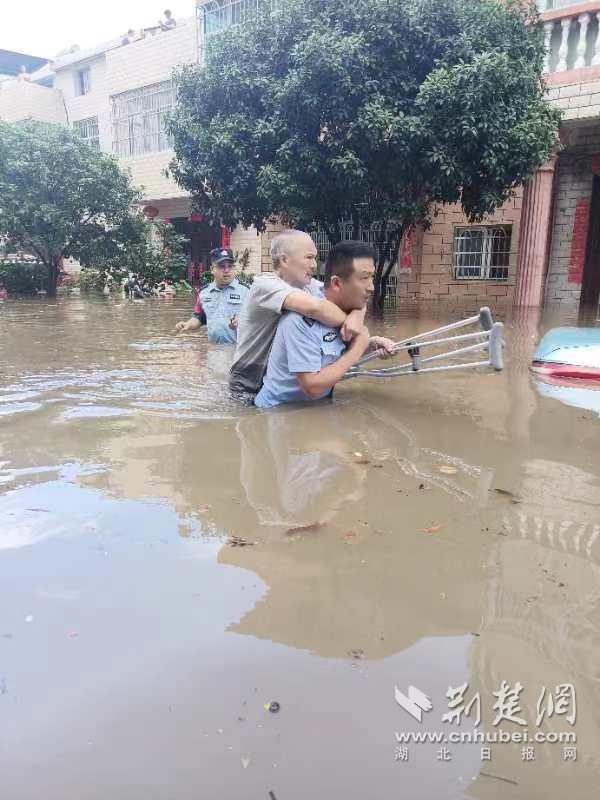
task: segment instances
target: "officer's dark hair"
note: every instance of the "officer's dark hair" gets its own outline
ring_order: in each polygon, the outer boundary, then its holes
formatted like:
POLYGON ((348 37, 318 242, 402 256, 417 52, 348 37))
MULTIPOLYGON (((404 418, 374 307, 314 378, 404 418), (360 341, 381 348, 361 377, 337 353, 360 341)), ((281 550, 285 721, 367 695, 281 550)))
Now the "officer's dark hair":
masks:
POLYGON ((359 241, 350 240, 337 243, 330 251, 327 257, 325 267, 325 286, 328 287, 331 283, 332 276, 338 276, 341 280, 346 281, 353 273, 355 259, 367 258, 375 261, 376 255, 374 248, 365 242, 359 241))

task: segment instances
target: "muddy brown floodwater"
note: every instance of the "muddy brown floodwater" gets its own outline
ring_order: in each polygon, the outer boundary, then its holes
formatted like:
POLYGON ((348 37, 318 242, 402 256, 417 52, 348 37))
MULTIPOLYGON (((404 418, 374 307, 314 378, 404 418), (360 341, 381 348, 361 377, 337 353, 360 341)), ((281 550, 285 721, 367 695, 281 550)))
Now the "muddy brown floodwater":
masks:
MULTIPOLYGON (((344 384, 333 402, 261 412, 235 406, 225 387, 230 350, 206 343, 205 333, 173 337, 174 323, 188 312, 189 299, 136 303, 68 298, 0 303, 0 775, 2 800, 384 800, 596 798, 600 781, 600 404, 593 389, 568 392, 537 384, 527 368, 539 332, 559 320, 527 313, 507 319, 507 368, 502 374, 453 373, 344 384), (527 742, 451 742, 450 735, 476 733, 482 738, 506 733, 530 737, 527 742), (409 685, 431 698, 432 709, 409 712, 409 685), (441 742, 398 742, 410 732, 448 738, 441 742), (453 709, 461 722, 442 721, 453 709)), ((440 306, 394 314, 373 329, 395 337, 461 316, 440 306)))

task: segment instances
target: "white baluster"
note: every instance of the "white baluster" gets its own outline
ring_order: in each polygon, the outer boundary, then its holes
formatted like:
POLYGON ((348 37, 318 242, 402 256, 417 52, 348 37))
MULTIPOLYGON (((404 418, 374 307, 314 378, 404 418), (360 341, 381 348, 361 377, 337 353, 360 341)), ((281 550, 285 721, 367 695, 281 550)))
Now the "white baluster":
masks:
POLYGON ((591 63, 592 66, 596 66, 600 65, 600 12, 596 12, 595 15, 598 24, 596 40, 594 44, 594 48, 591 63))
POLYGON ((576 52, 576 60, 574 66, 576 68, 580 68, 585 66, 585 60, 587 45, 587 32, 591 17, 589 13, 584 13, 578 16, 579 28, 579 39, 576 52))
POLYGON ((561 21, 562 34, 561 43, 559 50, 558 57, 557 71, 564 71, 567 69, 568 41, 570 30, 572 22, 572 18, 563 18, 561 21))
POLYGON ((550 73, 550 65, 552 53, 551 52, 551 41, 552 35, 554 28, 554 21, 544 23, 544 30, 545 50, 546 54, 544 68, 545 73, 550 73))

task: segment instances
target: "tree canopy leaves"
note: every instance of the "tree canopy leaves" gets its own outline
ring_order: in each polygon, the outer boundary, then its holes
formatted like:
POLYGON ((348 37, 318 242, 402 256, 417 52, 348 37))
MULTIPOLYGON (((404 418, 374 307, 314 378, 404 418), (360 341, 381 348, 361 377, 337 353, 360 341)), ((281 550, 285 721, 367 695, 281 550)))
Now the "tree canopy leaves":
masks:
POLYGON ((98 252, 115 246, 116 240, 127 243, 139 240, 140 227, 132 217, 132 207, 141 200, 139 193, 113 158, 92 148, 78 134, 62 126, 30 121, 11 124, 0 123, 0 233, 7 236, 14 245, 37 256, 49 269, 49 291, 55 293, 60 259, 69 256, 78 259, 91 250, 98 252))
POLYGON ((552 154, 559 115, 545 100, 542 79, 544 48, 534 9, 520 2, 489 0, 282 0, 264 8, 257 18, 210 36, 204 65, 185 68, 179 75, 177 107, 170 122, 176 153, 170 169, 179 183, 194 195, 196 207, 215 221, 264 228, 265 221, 276 216, 300 227, 323 226, 332 241, 339 236, 339 220, 352 220, 357 227, 383 221, 380 231, 388 244, 409 224, 426 222, 434 204, 459 202, 472 221, 492 212, 552 154))

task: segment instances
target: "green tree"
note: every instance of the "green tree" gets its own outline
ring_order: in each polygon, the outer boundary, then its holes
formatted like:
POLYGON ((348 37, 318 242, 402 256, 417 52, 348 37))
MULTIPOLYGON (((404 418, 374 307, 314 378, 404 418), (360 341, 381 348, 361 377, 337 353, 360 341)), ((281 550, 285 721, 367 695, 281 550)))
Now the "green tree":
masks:
POLYGON ((132 206, 140 201, 139 191, 131 185, 128 175, 122 172, 113 158, 91 147, 77 134, 63 126, 28 121, 14 124, 0 123, 0 232, 18 247, 38 257, 48 269, 48 291, 50 295, 56 294, 60 263, 63 257, 83 258, 94 249, 98 257, 105 256, 119 246, 142 246, 139 238, 140 228, 132 212, 132 206))
POLYGON ((173 225, 157 219, 150 222, 141 215, 131 213, 117 226, 109 230, 98 230, 94 236, 90 236, 86 244, 80 249, 79 258, 81 265, 89 274, 85 282, 90 288, 102 289, 105 282, 105 273, 110 273, 115 281, 119 281, 126 275, 132 272, 141 275, 152 285, 166 278, 177 281, 185 277, 187 264, 185 253, 185 237, 178 234, 173 225))
POLYGON ((408 225, 427 224, 435 204, 460 202, 469 219, 476 222, 501 204, 552 154, 560 115, 545 102, 542 79, 544 50, 535 8, 514 0, 345 0, 279 0, 269 12, 265 3, 259 17, 210 37, 204 65, 186 68, 179 73, 177 107, 169 122, 176 153, 170 169, 179 183, 194 195, 196 208, 208 217, 231 226, 240 223, 264 229, 265 220, 275 217, 307 230, 322 226, 332 244, 341 238, 340 221, 351 221, 354 237, 371 225, 377 234, 376 304, 381 304, 403 232, 408 225))

